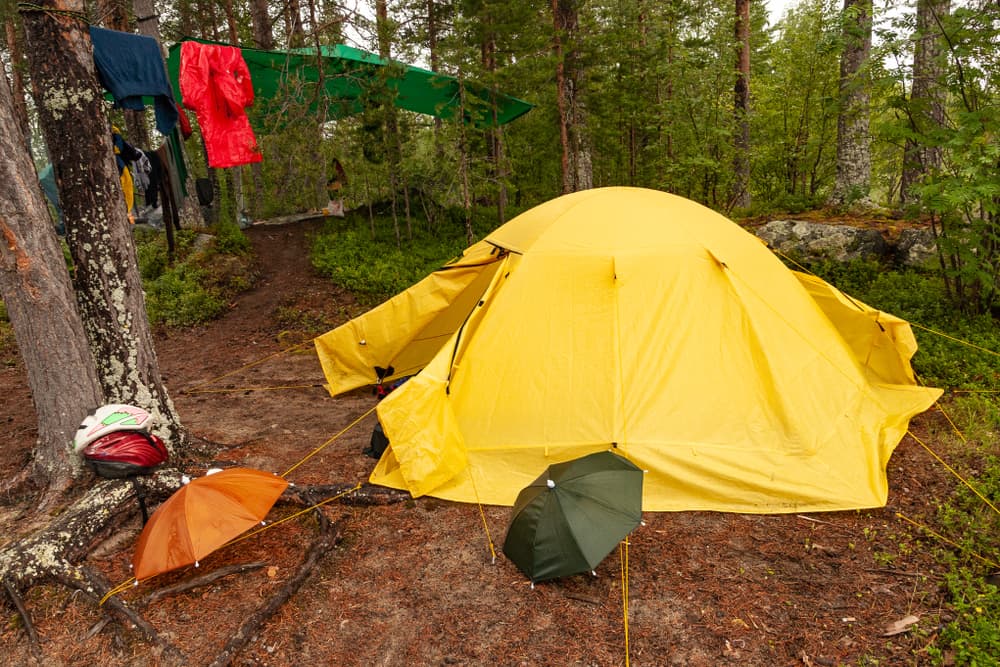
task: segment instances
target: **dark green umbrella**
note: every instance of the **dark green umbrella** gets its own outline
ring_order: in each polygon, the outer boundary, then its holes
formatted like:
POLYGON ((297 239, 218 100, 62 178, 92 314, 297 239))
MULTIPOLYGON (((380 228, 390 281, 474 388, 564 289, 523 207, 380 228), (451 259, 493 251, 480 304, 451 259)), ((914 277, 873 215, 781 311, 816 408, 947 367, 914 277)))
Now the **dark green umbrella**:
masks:
POLYGON ((643 471, 627 460, 610 452, 600 452, 566 462, 552 465, 534 482, 520 492, 515 503, 503 548, 504 552, 532 582, 584 572, 592 571, 641 521, 643 471))

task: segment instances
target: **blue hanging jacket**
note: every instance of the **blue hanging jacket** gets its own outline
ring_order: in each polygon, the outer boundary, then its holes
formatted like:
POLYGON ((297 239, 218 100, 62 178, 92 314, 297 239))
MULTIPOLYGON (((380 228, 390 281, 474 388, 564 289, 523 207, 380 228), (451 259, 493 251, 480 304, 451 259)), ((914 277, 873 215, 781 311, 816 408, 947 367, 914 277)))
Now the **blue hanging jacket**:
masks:
POLYGON ((169 135, 178 121, 178 113, 160 49, 156 41, 150 37, 95 27, 90 27, 90 33, 94 51, 94 60, 101 84, 113 95, 116 107, 134 110, 145 110, 144 96, 153 98, 157 130, 164 135, 169 135))

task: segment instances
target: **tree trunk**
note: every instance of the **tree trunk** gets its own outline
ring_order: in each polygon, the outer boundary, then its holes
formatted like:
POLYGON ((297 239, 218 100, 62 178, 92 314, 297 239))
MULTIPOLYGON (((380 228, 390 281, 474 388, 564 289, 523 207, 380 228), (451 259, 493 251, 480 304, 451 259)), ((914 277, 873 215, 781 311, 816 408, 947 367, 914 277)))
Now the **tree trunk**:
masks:
POLYGON ((23 136, 24 144, 31 155, 31 136, 26 103, 23 70, 25 62, 21 46, 19 33, 14 16, 8 16, 4 22, 7 47, 10 55, 11 67, 11 80, 10 84, 14 118, 12 127, 17 127, 23 136))
POLYGON ((562 167, 562 188, 565 193, 593 188, 593 178, 591 154, 589 143, 584 132, 585 112, 579 93, 582 71, 575 43, 578 38, 579 20, 579 0, 551 0, 555 32, 554 43, 557 65, 556 79, 561 143, 563 148, 562 167))
POLYGON ((918 0, 916 33, 914 39, 913 73, 909 109, 910 129, 919 136, 907 138, 905 145, 900 186, 900 203, 904 206, 915 203, 914 187, 927 175, 940 167, 942 159, 941 148, 932 145, 931 133, 945 123, 945 106, 947 91, 943 82, 944 64, 941 59, 943 51, 942 37, 939 21, 950 13, 950 0, 918 0))
POLYGON ((83 0, 40 0, 41 8, 23 10, 33 90, 40 121, 52 161, 66 227, 66 237, 74 267, 73 285, 106 402, 133 404, 149 410, 157 420, 156 432, 173 448, 184 439, 181 424, 161 379, 145 306, 136 253, 115 166, 108 122, 103 113, 103 95, 96 78, 89 34, 85 23, 76 17, 83 11, 83 0))
POLYGON ((563 35, 566 29, 564 25, 565 21, 561 15, 561 11, 566 3, 559 0, 552 0, 552 7, 554 26, 553 46, 556 60, 556 94, 559 123, 560 144, 562 149, 561 160, 562 184, 562 193, 567 194, 573 192, 573 183, 570 160, 568 100, 569 94, 565 71, 565 58, 563 46, 563 35))
POLYGON ((305 36, 301 16, 301 8, 299 0, 288 0, 286 6, 286 19, 288 34, 288 43, 291 48, 300 48, 305 46, 305 36))
POLYGON ((488 149, 497 190, 496 200, 498 224, 506 223, 506 210, 508 201, 507 184, 507 173, 504 154, 502 129, 497 120, 497 111, 496 98, 499 92, 495 83, 498 65, 497 58, 497 47, 495 33, 490 29, 484 39, 482 49, 482 62, 484 70, 488 73, 490 78, 491 104, 490 112, 492 121, 487 135, 488 149))
POLYGON ((160 44, 161 56, 163 53, 163 49, 159 27, 159 15, 156 10, 154 0, 132 0, 135 19, 136 28, 139 34, 153 38, 160 44))
POLYGON ((841 56, 839 89, 840 105, 838 116, 836 171, 836 181, 829 202, 837 206, 856 204, 870 206, 869 194, 871 178, 871 164, 869 123, 870 105, 870 77, 867 68, 871 48, 872 30, 872 0, 844 0, 843 31, 844 44, 841 56))
POLYGON ((27 372, 38 421, 38 434, 33 463, 33 478, 55 492, 66 487, 79 466, 77 459, 69 454, 69 447, 83 417, 101 403, 101 392, 96 369, 78 311, 65 261, 18 122, 5 76, 0 76, 0 238, 0 290, 27 372))
MULTIPOLYGON (((412 240, 412 228, 407 191, 409 186, 401 175, 401 142, 397 110, 395 105, 394 94, 383 81, 379 84, 385 87, 382 97, 383 107, 382 111, 385 115, 385 129, 384 144, 388 154, 392 209, 397 246, 402 242, 397 217, 397 199, 401 186, 406 196, 405 212, 408 234, 408 238, 412 240)), ((375 0, 376 16, 376 28, 379 56, 386 61, 390 60, 395 29, 389 18, 387 0, 375 0)))
POLYGON ((268 11, 269 8, 267 0, 251 0, 250 4, 252 28, 255 48, 266 50, 272 50, 274 47, 274 40, 271 20, 268 11))
POLYGON ((734 89, 734 111, 735 133, 733 167, 733 180, 731 204, 736 207, 748 208, 751 202, 749 189, 750 167, 749 105, 750 56, 750 0, 735 0, 735 36, 737 47, 736 70, 736 79, 734 89))

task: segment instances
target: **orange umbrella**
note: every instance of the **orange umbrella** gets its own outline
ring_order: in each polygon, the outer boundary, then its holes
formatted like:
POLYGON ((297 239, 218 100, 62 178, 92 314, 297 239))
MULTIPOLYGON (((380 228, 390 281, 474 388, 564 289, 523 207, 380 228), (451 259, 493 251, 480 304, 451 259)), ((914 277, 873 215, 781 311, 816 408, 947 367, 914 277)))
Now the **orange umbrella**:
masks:
POLYGON ((132 561, 134 577, 141 580, 197 562, 245 531, 262 521, 288 484, 286 480, 271 473, 245 468, 230 468, 192 480, 167 499, 153 514, 140 535, 132 561))

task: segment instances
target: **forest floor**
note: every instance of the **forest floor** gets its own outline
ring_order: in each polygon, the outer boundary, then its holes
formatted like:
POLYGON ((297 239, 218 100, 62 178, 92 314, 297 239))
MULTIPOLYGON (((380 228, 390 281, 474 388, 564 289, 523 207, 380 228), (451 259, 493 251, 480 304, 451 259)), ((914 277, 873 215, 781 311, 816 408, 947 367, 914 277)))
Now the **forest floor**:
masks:
MULTIPOLYGON (((651 666, 929 665, 927 649, 948 617, 943 601, 942 573, 929 554, 932 546, 895 514, 930 518, 953 487, 949 473, 908 436, 889 462, 890 496, 886 508, 821 514, 749 515, 703 512, 649 513, 629 541, 626 579, 622 577, 622 552, 614 551, 595 572, 531 586, 524 576, 500 552, 510 508, 466 505, 425 498, 376 507, 350 507, 333 502, 322 509, 331 520, 342 520, 342 539, 321 561, 298 595, 283 607, 233 663, 239 665, 372 665, 651 666), (887 636, 886 627, 912 614, 920 620, 906 631, 887 636), (623 581, 627 582, 628 616, 623 615, 623 581), (499 553, 493 563, 490 539, 499 553)), ((156 342, 160 364, 182 422, 194 435, 219 445, 217 461, 282 473, 372 408, 375 400, 366 390, 332 399, 321 386, 323 378, 309 339, 363 310, 352 298, 313 273, 308 258, 309 239, 320 223, 310 221, 248 229, 259 261, 256 287, 236 298, 225 316, 204 326, 157 331, 156 342), (204 389, 223 390, 197 394, 192 388, 231 372, 204 389), (296 343, 306 343, 295 352, 280 352, 296 343)), ((229 564, 262 561, 267 566, 146 605, 142 612, 195 666, 210 662, 249 614, 292 575, 317 531, 307 514, 216 552, 194 568, 161 575, 121 595, 135 607, 153 590, 229 564)), ((114 623, 99 626, 103 612, 84 597, 52 584, 34 588, 25 599, 41 641, 41 662, 34 657, 17 614, 4 601, 0 652, 11 665, 158 665, 162 659, 135 634, 114 623)), ((30 393, 15 349, 0 352, 0 423, 4 429, 0 474, 9 479, 27 464, 36 433, 30 393)), ((375 462, 363 454, 375 421, 371 414, 288 476, 297 484, 365 482, 375 462)), ((95 550, 87 560, 115 583, 128 579, 132 546, 140 528, 138 516, 117 538, 95 550)), ((0 525, 6 526, 31 509, 33 498, 26 494, 0 496, 0 525)), ((928 443, 947 426, 934 410, 915 419, 912 430, 928 443)), ((271 518, 291 515, 297 508, 279 502, 271 518)), ((189 474, 202 475, 205 465, 186 467, 189 474)))

